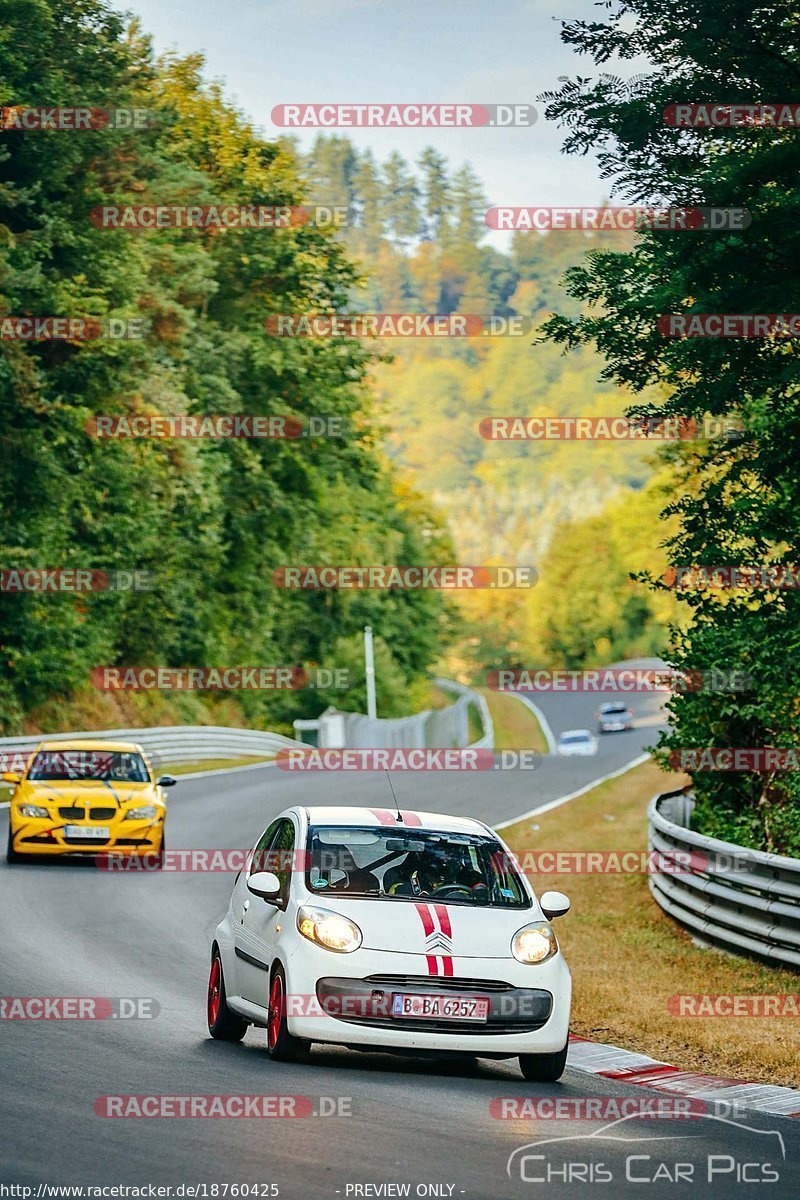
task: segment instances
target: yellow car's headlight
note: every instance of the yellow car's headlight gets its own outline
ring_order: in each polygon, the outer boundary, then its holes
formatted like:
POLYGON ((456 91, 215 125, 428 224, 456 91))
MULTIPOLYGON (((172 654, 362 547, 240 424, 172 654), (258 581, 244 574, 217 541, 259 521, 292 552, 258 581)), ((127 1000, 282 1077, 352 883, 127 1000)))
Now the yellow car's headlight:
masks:
POLYGON ((541 921, 530 924, 517 931, 512 940, 511 947, 512 953, 517 960, 523 963, 532 965, 544 962, 558 952, 558 944, 551 927, 547 922, 541 921))
POLYGON ((21 816, 31 818, 46 818, 50 815, 48 809, 38 805, 25 803, 17 806, 17 811, 21 816))
POLYGON ((158 816, 159 809, 153 805, 147 805, 128 810, 124 817, 125 821, 129 819, 134 820, 154 819, 158 816))
POLYGON ((297 928, 304 937, 329 950, 341 953, 349 953, 358 949, 362 941, 362 932, 356 924, 340 914, 327 910, 303 905, 298 911, 297 928))

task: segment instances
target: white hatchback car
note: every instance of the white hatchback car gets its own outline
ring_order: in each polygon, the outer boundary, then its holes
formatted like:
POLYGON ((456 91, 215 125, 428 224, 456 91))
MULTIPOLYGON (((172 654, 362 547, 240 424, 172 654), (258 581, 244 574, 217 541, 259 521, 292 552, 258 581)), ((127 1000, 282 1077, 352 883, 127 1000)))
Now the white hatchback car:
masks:
POLYGON ((564 731, 559 735, 557 743, 557 753, 562 756, 594 756, 598 750, 598 739, 587 730, 581 729, 564 731))
POLYGON ((558 1080, 565 1067, 571 1003, 571 976, 549 921, 569 910, 569 900, 559 892, 546 892, 538 899, 504 843, 489 828, 476 820, 419 812, 376 809, 296 806, 285 811, 264 832, 235 883, 229 907, 213 938, 208 996, 208 1026, 211 1037, 239 1041, 250 1024, 266 1027, 268 1053, 277 1060, 305 1059, 312 1043, 341 1044, 355 1049, 413 1053, 452 1051, 490 1058, 519 1057, 522 1073, 532 1081, 558 1080))

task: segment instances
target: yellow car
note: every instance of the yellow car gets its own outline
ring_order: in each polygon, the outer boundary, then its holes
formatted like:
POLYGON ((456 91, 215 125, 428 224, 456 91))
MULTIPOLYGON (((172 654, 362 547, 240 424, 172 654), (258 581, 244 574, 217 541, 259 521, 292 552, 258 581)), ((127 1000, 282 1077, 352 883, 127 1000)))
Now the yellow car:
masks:
POLYGON ((10 801, 7 861, 18 862, 27 855, 102 854, 129 856, 156 855, 158 864, 163 861, 166 798, 163 790, 177 781, 167 774, 156 780, 141 746, 135 743, 91 740, 42 741, 30 757, 23 775, 5 772, 2 780, 15 785, 10 801))

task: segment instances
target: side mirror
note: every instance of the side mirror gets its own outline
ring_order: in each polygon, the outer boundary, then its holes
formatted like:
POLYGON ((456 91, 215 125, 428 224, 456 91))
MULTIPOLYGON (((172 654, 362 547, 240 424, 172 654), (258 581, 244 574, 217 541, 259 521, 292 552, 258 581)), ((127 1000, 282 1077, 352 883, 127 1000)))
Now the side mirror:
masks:
POLYGON ((569 898, 563 893, 556 891, 547 891, 540 897, 539 902, 544 916, 548 921, 564 915, 570 910, 571 904, 569 898))
POLYGON ((162 775, 157 781, 157 786, 166 787, 174 786, 177 782, 176 778, 170 775, 162 775))
POLYGON ((2 775, 2 780, 7 783, 16 785, 21 782, 21 775, 14 772, 4 772, 2 775))
POLYGON ((280 898, 281 886, 279 879, 273 872, 265 871, 258 871, 247 878, 247 887, 250 892, 266 901, 273 902, 280 898))

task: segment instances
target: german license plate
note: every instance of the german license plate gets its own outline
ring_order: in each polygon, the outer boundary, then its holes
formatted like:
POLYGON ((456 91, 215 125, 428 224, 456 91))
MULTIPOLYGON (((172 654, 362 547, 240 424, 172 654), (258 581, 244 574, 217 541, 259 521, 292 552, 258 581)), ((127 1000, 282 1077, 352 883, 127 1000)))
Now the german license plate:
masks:
POLYGON ((394 994, 392 1002, 392 1016, 401 1018, 470 1021, 487 1021, 490 1009, 490 999, 485 997, 480 998, 455 995, 415 994, 394 994))
POLYGON ((88 840, 108 840, 110 837, 110 827, 94 826, 68 825, 64 829, 64 835, 69 838, 83 839, 88 840))

